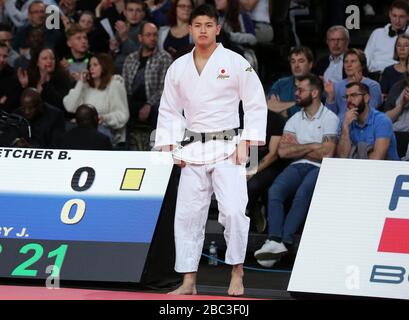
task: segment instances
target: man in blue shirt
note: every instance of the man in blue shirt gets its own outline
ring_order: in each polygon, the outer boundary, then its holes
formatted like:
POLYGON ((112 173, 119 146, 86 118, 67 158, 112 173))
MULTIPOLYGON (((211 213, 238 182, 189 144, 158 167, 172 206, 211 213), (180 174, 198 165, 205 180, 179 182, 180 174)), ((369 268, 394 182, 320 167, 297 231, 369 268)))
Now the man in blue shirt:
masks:
POLYGON ((279 113, 285 117, 289 118, 301 109, 295 105, 295 92, 296 88, 295 83, 295 78, 298 77, 304 76, 310 73, 312 68, 314 59, 311 50, 307 47, 301 46, 291 50, 289 54, 289 60, 291 67, 292 76, 281 78, 274 83, 268 93, 268 109, 274 112, 279 113))
POLYGON ((365 84, 358 82, 351 82, 346 87, 346 93, 345 98, 347 106, 347 110, 341 120, 338 132, 339 140, 337 148, 337 153, 340 158, 370 159, 379 160, 400 160, 397 152, 396 139, 393 130, 391 121, 385 114, 374 109, 369 106, 370 97, 369 92, 369 87, 365 84))

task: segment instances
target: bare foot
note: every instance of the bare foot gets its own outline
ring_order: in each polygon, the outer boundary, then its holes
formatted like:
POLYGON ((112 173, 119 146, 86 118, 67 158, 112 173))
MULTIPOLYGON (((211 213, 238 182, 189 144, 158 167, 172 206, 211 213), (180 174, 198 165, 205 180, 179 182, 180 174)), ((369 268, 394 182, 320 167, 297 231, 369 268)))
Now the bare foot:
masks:
POLYGON ((181 286, 175 290, 168 293, 168 294, 175 295, 197 295, 197 291, 195 286, 187 285, 183 285, 181 286))
POLYGON ((228 295, 231 296, 240 296, 244 295, 244 291, 243 278, 244 274, 243 270, 242 265, 234 265, 233 268, 231 275, 231 279, 230 284, 228 291, 228 295))
POLYGON ((175 290, 173 291, 168 293, 168 294, 177 295, 195 295, 197 294, 196 285, 196 274, 197 273, 194 272, 190 273, 185 273, 184 276, 182 285, 175 290))

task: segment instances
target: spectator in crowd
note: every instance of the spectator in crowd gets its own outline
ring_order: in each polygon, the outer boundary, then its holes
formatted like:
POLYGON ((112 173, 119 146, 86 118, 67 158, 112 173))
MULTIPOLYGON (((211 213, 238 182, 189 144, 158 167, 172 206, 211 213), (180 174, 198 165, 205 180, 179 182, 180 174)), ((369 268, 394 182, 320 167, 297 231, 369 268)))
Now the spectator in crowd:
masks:
POLYGON ((251 147, 251 154, 256 151, 258 158, 258 164, 255 168, 249 167, 247 170, 247 187, 248 195, 247 214, 251 220, 250 228, 256 229, 256 231, 260 233, 264 231, 266 226, 266 220, 264 208, 258 199, 263 198, 264 194, 272 184, 275 178, 284 168, 288 163, 284 160, 279 158, 278 153, 278 147, 283 131, 285 123, 285 119, 280 115, 272 111, 268 110, 267 120, 266 141, 266 146, 258 146, 251 147))
POLYGON ((25 25, 18 28, 15 36, 13 39, 13 47, 17 52, 21 53, 19 49, 25 49, 30 47, 30 44, 27 43, 28 35, 34 30, 42 34, 44 41, 44 46, 55 49, 60 43, 62 36, 60 30, 56 29, 48 29, 45 24, 46 20, 46 5, 42 2, 44 1, 36 0, 29 5, 28 10, 28 15, 29 23, 25 25))
POLYGON ((176 0, 171 3, 167 16, 167 25, 160 28, 159 33, 159 49, 164 50, 171 54, 174 59, 179 56, 181 52, 185 52, 191 43, 191 37, 189 33, 189 20, 194 4, 192 0, 176 0))
POLYGON ((333 26, 328 29, 327 34, 327 44, 329 51, 329 55, 327 55, 318 60, 314 69, 314 73, 319 76, 323 76, 324 82, 330 81, 335 82, 340 81, 346 77, 343 66, 344 53, 348 50, 349 42, 350 42, 349 31, 343 26, 333 26))
POLYGON ((404 78, 407 72, 407 59, 409 55, 409 35, 403 34, 398 36, 395 46, 393 59, 399 62, 389 66, 385 68, 382 74, 380 83, 381 87, 382 93, 385 97, 387 95, 394 84, 400 80, 404 78))
POLYGON ((126 137, 126 124, 129 118, 129 112, 126 91, 123 78, 118 75, 114 75, 114 64, 111 56, 107 54, 101 53, 91 57, 88 67, 88 72, 83 72, 80 77, 75 86, 63 100, 65 108, 68 112, 75 112, 79 105, 84 104, 90 104, 95 106, 99 115, 99 128, 102 132, 107 134, 112 137, 112 143, 114 147, 123 148, 126 137))
POLYGON ((256 71, 258 71, 258 62, 254 50, 250 47, 256 45, 257 41, 255 34, 254 26, 252 21, 248 14, 240 12, 240 5, 239 0, 215 0, 216 9, 219 11, 219 23, 224 31, 228 36, 229 40, 242 51, 244 56, 256 71))
POLYGON ((271 42, 274 36, 274 32, 271 24, 270 17, 272 13, 272 0, 240 0, 240 5, 246 12, 250 16, 254 26, 256 38, 258 43, 265 42, 271 42))
POLYGON ((31 128, 31 138, 27 141, 31 147, 42 148, 51 148, 55 147, 57 142, 64 133, 65 131, 65 127, 64 116, 62 111, 42 101, 40 93, 34 88, 27 88, 22 92, 20 101, 21 107, 16 110, 16 114, 20 115, 27 119, 31 128))
POLYGON ((116 40, 112 40, 110 44, 110 49, 115 55, 115 62, 116 70, 120 73, 122 69, 125 58, 130 54, 138 50, 140 45, 138 40, 138 36, 141 24, 145 17, 146 16, 144 2, 141 0, 128 0, 125 5, 125 9, 124 13, 125 17, 124 21, 120 20, 115 23, 116 35, 116 40))
POLYGON ((361 50, 352 48, 345 52, 343 64, 347 78, 346 78, 339 82, 333 83, 330 79, 325 85, 325 90, 327 94, 326 106, 341 118, 347 109, 347 104, 344 98, 346 91, 346 84, 353 82, 361 82, 367 85, 370 91, 370 100, 369 104, 371 108, 379 108, 382 104, 382 96, 379 83, 363 76, 367 73, 366 65, 367 67, 365 54, 361 50))
POLYGON ((297 77, 304 76, 310 73, 312 68, 314 59, 311 50, 306 47, 302 46, 297 48, 292 49, 289 54, 289 59, 292 75, 288 77, 281 78, 274 83, 268 93, 268 99, 267 101, 269 110, 283 115, 284 117, 289 118, 301 109, 295 105, 295 78, 297 77))
POLYGON ((128 123, 128 145, 131 150, 149 151, 151 149, 149 144, 151 131, 156 127, 156 122, 158 114, 158 108, 163 89, 166 72, 172 62, 172 57, 166 52, 158 49, 158 29, 153 23, 143 22, 138 37, 141 44, 141 49, 136 52, 131 54, 126 58, 122 74, 124 79, 128 97, 128 102, 130 113, 130 119, 128 123))
POLYGON ((407 68, 406 77, 395 84, 391 89, 389 93, 385 102, 384 109, 387 116, 392 120, 393 126, 393 130, 396 136, 398 153, 401 158, 406 154, 408 148, 409 138, 409 114, 408 110, 409 104, 409 56, 407 62, 407 68))
MULTIPOLYGON (((369 88, 366 84, 359 82, 352 82, 347 85, 346 93, 347 109, 341 121, 338 131, 339 141, 337 148, 337 155, 341 158, 368 159, 381 160, 400 160, 397 151, 397 146, 395 137, 392 127, 392 121, 383 113, 374 109, 369 106, 370 96, 369 88)), ((409 128, 408 124, 405 125, 409 128)))
POLYGON ((76 23, 70 27, 66 33, 67 43, 66 43, 69 49, 69 53, 62 59, 61 63, 65 69, 69 72, 70 76, 77 81, 78 81, 82 72, 87 70, 88 65, 91 55, 89 51, 89 45, 86 31, 76 23))
POLYGON ((19 54, 12 48, 11 43, 12 43, 13 35, 12 30, 10 26, 6 24, 0 23, 0 42, 3 42, 10 48, 8 57, 7 62, 10 66, 14 68, 16 60, 19 58, 19 54))
POLYGON ((339 120, 335 114, 324 106, 321 102, 323 87, 322 81, 315 75, 310 74, 305 76, 297 77, 296 90, 296 102, 302 109, 286 122, 282 138, 279 144, 278 153, 281 158, 294 160, 274 181, 268 192, 268 239, 265 243, 254 255, 257 260, 267 260, 271 265, 279 258, 288 251, 288 247, 293 243, 295 234, 305 220, 308 210, 319 171, 321 162, 324 157, 332 157, 335 153, 339 120), (289 213, 285 216, 284 207, 284 201, 295 192, 289 213))
POLYGON ((105 32, 100 24, 97 25, 95 15, 90 11, 83 11, 79 17, 78 24, 87 34, 89 45, 89 51, 95 53, 109 53, 109 35, 105 32))
POLYGON ((18 69, 18 77, 21 87, 24 88, 30 87, 35 88, 40 95, 43 101, 59 109, 64 112, 63 98, 67 95, 71 87, 71 81, 69 76, 56 60, 55 52, 48 48, 44 48, 34 54, 30 62, 28 70, 18 69))
POLYGON ((76 109, 75 118, 77 126, 65 133, 61 138, 61 140, 58 145, 60 149, 89 150, 112 150, 112 145, 108 136, 105 135, 98 131, 98 113, 94 106, 83 104, 76 109))
POLYGON ((0 41, 0 110, 10 112, 18 107, 19 101, 19 94, 21 91, 13 68, 9 66, 7 62, 10 48, 6 43, 0 41))
POLYGON ((63 23, 65 30, 66 32, 70 26, 77 21, 78 21, 79 15, 79 14, 76 7, 77 1, 78 0, 60 0, 58 3, 59 8, 62 14, 61 15, 61 19, 63 23))
POLYGON ((385 26, 385 27, 374 30, 367 43, 365 49, 365 54, 367 58, 369 72, 379 75, 383 72, 386 67, 395 63, 393 58, 394 52, 394 47, 397 38, 399 34, 408 33, 407 26, 409 15, 409 3, 405 0, 397 0, 392 3, 389 12, 390 23, 385 26))

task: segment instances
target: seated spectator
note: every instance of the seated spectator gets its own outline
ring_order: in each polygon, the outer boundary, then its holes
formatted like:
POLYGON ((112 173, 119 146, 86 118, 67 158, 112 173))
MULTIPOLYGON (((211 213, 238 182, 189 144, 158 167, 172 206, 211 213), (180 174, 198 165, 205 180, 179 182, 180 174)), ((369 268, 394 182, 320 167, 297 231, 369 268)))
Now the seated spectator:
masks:
POLYGON ((338 131, 339 141, 337 148, 337 155, 341 158, 384 160, 400 160, 397 151, 396 139, 392 129, 392 121, 383 113, 374 109, 369 106, 370 96, 368 85, 358 82, 352 82, 347 85, 346 95, 347 107, 348 109, 341 120, 338 131))
POLYGON ((35 30, 41 33, 44 40, 44 46, 54 49, 59 45, 62 37, 61 31, 57 29, 50 29, 45 26, 46 20, 46 5, 42 2, 44 1, 36 0, 29 5, 28 10, 28 17, 29 23, 17 29, 16 35, 13 39, 13 47, 17 52, 21 53, 20 50, 30 48, 30 44, 27 43, 28 36, 31 31, 35 30))
POLYGON ((194 4, 192 0, 176 0, 171 3, 167 16, 167 25, 160 28, 159 33, 159 50, 166 50, 174 58, 180 56, 180 53, 187 49, 192 42, 189 30, 189 20, 194 4))
POLYGON ((314 69, 315 74, 324 78, 324 82, 328 82, 330 80, 334 82, 340 81, 346 77, 343 66, 344 55, 348 48, 350 40, 349 33, 348 29, 342 26, 333 26, 328 29, 327 34, 327 44, 329 51, 329 55, 327 55, 318 60, 314 69))
POLYGON ((358 49, 349 49, 344 56, 344 63, 343 61, 344 68, 347 78, 339 82, 333 83, 330 79, 325 85, 325 90, 327 94, 326 106, 341 118, 347 109, 347 104, 345 100, 346 86, 348 83, 355 82, 362 82, 368 86, 370 91, 370 100, 369 104, 371 108, 378 109, 382 104, 382 96, 379 83, 371 79, 364 77, 366 73, 366 58, 364 53, 358 49))
POLYGON ((280 157, 294 160, 274 181, 268 192, 268 239, 265 243, 254 255, 257 260, 266 260, 272 263, 288 252, 288 248, 293 244, 295 234, 299 229, 306 217, 318 175, 321 161, 325 157, 331 157, 335 154, 338 127, 339 123, 338 117, 321 103, 323 88, 322 81, 316 76, 312 74, 297 78, 296 89, 296 102, 302 109, 287 121, 279 146, 278 151, 280 157), (289 212, 285 216, 284 207, 284 202, 295 193, 289 212))
POLYGON ((126 138, 126 124, 129 118, 129 112, 126 91, 123 78, 118 75, 114 75, 114 66, 111 55, 102 53, 91 57, 88 68, 88 72, 83 72, 79 80, 75 86, 63 100, 65 108, 68 112, 75 112, 80 104, 90 104, 96 107, 99 117, 100 130, 109 134, 112 138, 112 143, 114 147, 123 148, 126 138))
POLYGON ((246 13, 240 12, 240 5, 239 0, 215 0, 216 9, 219 11, 219 23, 224 31, 226 32, 231 42, 242 50, 246 59, 257 72, 258 70, 258 62, 255 53, 251 47, 257 45, 257 39, 255 35, 254 25, 250 17, 246 13))
POLYGON ((76 8, 77 0, 59 0, 58 2, 58 6, 62 13, 60 17, 62 22, 64 26, 65 31, 67 31, 69 27, 77 21, 79 17, 79 13, 76 8))
POLYGON ((121 73, 125 57, 139 49, 140 44, 138 40, 138 36, 141 24, 146 15, 144 2, 141 0, 129 0, 126 1, 124 13, 125 19, 123 20, 118 20, 115 24, 116 36, 116 40, 112 40, 110 43, 110 48, 115 57, 115 64, 117 72, 121 73))
POLYGON ((19 54, 13 49, 11 45, 13 37, 12 30, 10 26, 6 24, 1 24, 0 22, 0 42, 6 43, 10 50, 9 51, 7 62, 10 66, 14 68, 16 60, 19 58, 19 54))
POLYGON ((10 50, 9 46, 3 42, 0 42, 0 110, 10 112, 17 108, 19 105, 19 93, 21 92, 17 78, 14 69, 8 65, 7 61, 10 50))
POLYGON ((98 114, 95 108, 91 105, 83 104, 78 107, 76 111, 75 116, 77 126, 73 128, 62 136, 58 146, 62 149, 87 150, 112 150, 112 145, 108 136, 105 135, 98 131, 98 114))
POLYGON ((382 74, 380 82, 382 93, 385 97, 387 95, 394 84, 405 77, 407 70, 406 62, 409 55, 409 35, 403 34, 398 37, 395 45, 394 56, 393 60, 399 61, 399 63, 394 64, 385 68, 382 74))
POLYGON ((301 109, 295 105, 295 78, 297 77, 304 76, 310 73, 313 65, 313 55, 310 49, 302 46, 302 47, 292 49, 289 54, 289 60, 292 74, 291 76, 282 78, 276 81, 268 92, 268 101, 267 99, 268 109, 274 112, 279 113, 286 118, 289 118, 301 109))
POLYGON ((248 211, 247 215, 250 217, 251 221, 250 228, 255 228, 258 233, 264 232, 266 225, 266 219, 263 205, 260 205, 259 198, 263 196, 273 182, 275 178, 284 168, 288 163, 284 160, 279 158, 278 153, 278 147, 283 131, 285 120, 282 116, 269 110, 268 111, 267 120, 266 141, 266 145, 258 147, 254 147, 258 155, 258 165, 254 168, 248 168, 247 173, 247 179, 248 201, 247 207, 248 211))
POLYGON ((398 81, 392 88, 389 93, 385 103, 384 110, 387 116, 392 120, 393 126, 393 130, 395 134, 397 141, 397 145, 398 153, 401 158, 405 156, 408 148, 409 140, 409 114, 408 110, 409 106, 409 56, 408 58, 408 67, 405 79, 398 81))
POLYGON ((379 74, 383 72, 386 67, 395 63, 393 58, 394 52, 394 48, 398 35, 405 33, 408 33, 407 26, 409 15, 409 5, 407 1, 403 0, 396 0, 390 5, 389 15, 390 23, 385 26, 385 27, 374 30, 367 43, 364 51, 368 61, 368 68, 369 72, 379 74))
POLYGON ((87 34, 89 45, 89 51, 95 53, 109 53, 109 35, 105 32, 100 24, 96 24, 96 19, 94 15, 91 11, 83 11, 79 17, 78 24, 87 34))
POLYGON ((272 6, 272 0, 240 0, 240 5, 252 19, 255 30, 256 39, 258 43, 267 42, 271 42, 274 36, 274 32, 271 23, 270 18, 272 6))
POLYGON ((66 112, 63 103, 63 99, 68 93, 71 87, 71 81, 68 74, 63 70, 59 63, 56 63, 56 58, 52 49, 44 48, 33 56, 30 62, 28 70, 18 69, 18 77, 20 84, 23 89, 29 87, 36 88, 41 97, 44 102, 58 108, 62 111, 66 112))
POLYGON ((156 26, 151 23, 143 22, 138 37, 141 44, 141 49, 136 52, 131 54, 126 58, 122 72, 128 96, 128 102, 130 113, 130 119, 128 123, 128 143, 130 150, 148 151, 151 149, 149 144, 151 131, 156 128, 156 124, 159 104, 163 89, 165 76, 168 69, 172 62, 172 57, 166 52, 158 49, 158 31, 156 26))
POLYGON ((71 77, 77 81, 80 77, 81 73, 87 70, 88 65, 91 55, 89 51, 89 45, 86 31, 76 23, 70 27, 66 33, 67 44, 69 51, 62 60, 61 63, 71 76, 71 77))
POLYGON ((31 137, 27 142, 31 147, 40 148, 55 148, 56 143, 65 132, 65 128, 64 115, 62 111, 54 107, 43 102, 40 94, 35 88, 28 88, 23 91, 20 99, 21 107, 16 110, 16 114, 20 115, 27 119, 31 128, 31 137))

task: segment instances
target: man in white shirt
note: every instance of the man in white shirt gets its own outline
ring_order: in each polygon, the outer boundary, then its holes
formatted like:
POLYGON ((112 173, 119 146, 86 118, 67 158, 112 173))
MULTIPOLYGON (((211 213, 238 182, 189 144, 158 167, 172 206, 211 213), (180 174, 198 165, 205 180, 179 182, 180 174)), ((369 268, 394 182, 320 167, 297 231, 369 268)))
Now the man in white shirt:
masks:
POLYGON ((274 181, 268 192, 268 239, 265 243, 254 255, 260 264, 272 266, 276 260, 288 252, 289 245, 293 244, 293 237, 304 221, 306 217, 319 171, 321 162, 324 157, 333 157, 336 147, 338 125, 339 121, 338 117, 321 103, 323 88, 322 81, 314 74, 298 77, 296 84, 296 102, 302 109, 287 121, 279 146, 278 152, 280 157, 295 160, 274 181), (284 207, 285 201, 295 193, 289 212, 285 216, 284 207))
POLYGON ((343 62, 344 54, 347 50, 349 45, 350 39, 349 32, 344 26, 338 25, 329 28, 327 32, 327 43, 329 51, 329 54, 318 60, 314 69, 314 73, 319 76, 323 76, 325 83, 330 80, 333 82, 341 81, 342 79, 346 78, 343 68, 343 62))
POLYGON ((409 17, 409 5, 407 1, 403 0, 396 0, 391 5, 389 12, 390 24, 387 24, 385 27, 374 30, 367 43, 365 50, 365 54, 367 58, 369 72, 376 73, 381 73, 387 67, 397 62, 393 59, 395 43, 398 36, 403 33, 409 33, 407 26, 409 17))
POLYGON ((214 7, 202 4, 191 13, 190 30, 195 46, 192 51, 176 60, 169 68, 165 78, 165 85, 160 104, 155 143, 155 147, 164 151, 173 151, 173 156, 182 168, 175 215, 175 235, 176 257, 175 270, 184 274, 183 284, 171 294, 196 294, 196 275, 203 246, 205 225, 212 193, 214 192, 218 201, 219 221, 225 228, 224 232, 227 248, 225 257, 226 263, 233 266, 228 294, 236 297, 244 293, 243 278, 243 264, 246 254, 249 225, 249 219, 245 214, 247 202, 247 192, 245 163, 248 156, 249 144, 261 145, 265 143, 267 107, 262 85, 256 73, 244 58, 216 43, 216 37, 220 32, 221 27, 217 22, 217 13, 214 7), (238 134, 239 120, 239 103, 241 99, 243 103, 244 117, 244 127, 240 137, 238 134))

